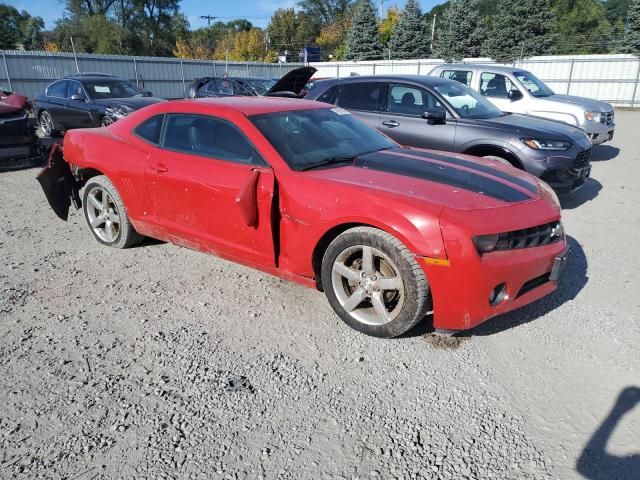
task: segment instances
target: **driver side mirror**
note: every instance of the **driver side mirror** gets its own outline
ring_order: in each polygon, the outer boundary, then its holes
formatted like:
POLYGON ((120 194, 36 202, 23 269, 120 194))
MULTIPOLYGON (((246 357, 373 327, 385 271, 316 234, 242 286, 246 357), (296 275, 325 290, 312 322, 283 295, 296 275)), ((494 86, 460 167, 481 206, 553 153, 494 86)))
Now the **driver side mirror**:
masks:
POLYGON ((80 101, 84 102, 86 101, 86 97, 83 95, 75 94, 71 96, 70 99, 74 101, 80 101))
POLYGON ((149 91, 145 90, 144 92, 144 96, 148 97, 152 97, 153 95, 151 91, 149 91))
POLYGON ((513 102, 513 101, 517 101, 523 98, 523 94, 518 90, 513 89, 515 90, 510 90, 508 94, 508 98, 513 102))
POLYGON ((423 118, 427 120, 428 124, 433 125, 442 125, 446 123, 446 111, 443 109, 430 109, 425 111, 422 115, 423 118))

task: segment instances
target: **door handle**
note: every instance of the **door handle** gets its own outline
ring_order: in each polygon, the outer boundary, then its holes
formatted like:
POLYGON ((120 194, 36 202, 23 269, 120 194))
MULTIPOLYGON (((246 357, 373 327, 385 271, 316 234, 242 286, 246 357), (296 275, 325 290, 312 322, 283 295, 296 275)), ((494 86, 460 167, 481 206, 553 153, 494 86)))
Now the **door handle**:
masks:
POLYGON ((153 172, 158 173, 165 173, 169 170, 164 166, 162 165, 158 165, 156 166, 150 166, 150 168, 153 172))
POLYGON ((386 120, 382 122, 382 124, 388 127, 393 128, 397 127, 400 125, 399 122, 398 122, 394 120, 386 120))

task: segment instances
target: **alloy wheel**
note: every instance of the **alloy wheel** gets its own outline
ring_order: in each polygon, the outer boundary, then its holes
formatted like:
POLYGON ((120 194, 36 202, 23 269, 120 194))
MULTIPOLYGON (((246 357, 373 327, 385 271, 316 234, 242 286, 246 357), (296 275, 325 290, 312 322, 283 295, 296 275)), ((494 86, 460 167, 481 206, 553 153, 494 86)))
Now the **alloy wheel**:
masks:
POLYGON ((102 187, 96 186, 91 189, 87 196, 87 201, 86 210, 89 223, 95 234, 105 243, 112 243, 116 241, 120 233, 121 221, 117 207, 111 195, 102 187))
POLYGON ((43 111, 40 116, 40 126, 42 133, 46 136, 51 136, 53 129, 53 121, 51 116, 49 112, 43 111))
POLYGON ((394 320, 401 311, 404 303, 405 295, 404 283, 397 267, 389 257, 381 251, 371 246, 365 245, 356 245, 347 248, 338 254, 332 266, 332 281, 334 292, 339 302, 346 312, 356 320, 368 325, 384 325, 394 320))

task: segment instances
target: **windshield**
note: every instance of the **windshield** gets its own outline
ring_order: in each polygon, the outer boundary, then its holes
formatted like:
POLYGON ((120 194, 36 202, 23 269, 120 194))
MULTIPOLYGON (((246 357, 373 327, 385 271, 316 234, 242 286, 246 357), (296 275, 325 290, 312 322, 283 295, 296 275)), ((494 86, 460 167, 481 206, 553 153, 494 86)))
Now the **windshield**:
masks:
POLYGON ((127 98, 128 97, 141 97, 145 95, 143 91, 132 84, 128 82, 120 80, 97 80, 95 81, 87 81, 83 83, 90 96, 95 99, 127 98))
POLYGON ((461 118, 482 119, 486 119, 499 117, 505 114, 479 94, 458 82, 448 82, 435 85, 435 89, 457 113, 461 118))
POLYGON ((519 71, 521 72, 514 72, 514 75, 523 85, 534 97, 547 97, 555 94, 544 82, 543 82, 530 72, 519 71))
MULTIPOLYGON (((367 126, 348 112, 340 108, 303 110, 278 112, 252 116, 250 119, 292 169, 301 170, 329 159, 350 158, 397 146, 396 144, 377 131, 367 126)), ((339 166, 335 164, 326 166, 339 166)))
POLYGON ((276 81, 271 79, 243 79, 237 81, 242 84, 246 84, 253 88, 259 95, 265 95, 273 85, 275 85, 276 81))

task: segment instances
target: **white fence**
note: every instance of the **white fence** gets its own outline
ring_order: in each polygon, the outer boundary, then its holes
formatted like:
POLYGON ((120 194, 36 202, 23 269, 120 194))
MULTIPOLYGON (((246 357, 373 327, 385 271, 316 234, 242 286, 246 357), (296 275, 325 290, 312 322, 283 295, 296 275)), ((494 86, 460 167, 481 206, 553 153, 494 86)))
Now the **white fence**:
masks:
MULTIPOLYGON (((545 82, 557 93, 584 96, 609 102, 618 106, 640 107, 640 59, 630 55, 583 55, 581 56, 553 56, 533 57, 510 65, 530 71, 545 82)), ((444 60, 432 59, 400 61, 334 62, 311 63, 318 71, 315 77, 343 77, 351 75, 410 74, 426 75, 437 65, 444 64, 444 60)), ((465 63, 496 64, 487 58, 465 59, 465 63)))
MULTIPOLYGON (((133 81, 143 81, 146 88, 158 96, 167 98, 183 96, 190 81, 197 77, 228 74, 239 76, 264 76, 277 78, 301 64, 280 64, 249 62, 216 62, 204 60, 185 60, 174 58, 101 55, 4 50, 0 52, 0 85, 32 97, 53 80, 77 72, 108 72, 133 81)), ((587 55, 583 56, 559 56, 533 57, 513 65, 519 68, 530 70, 558 93, 585 96, 606 101, 618 106, 640 107, 640 59, 629 55, 587 55)), ((327 62, 310 64, 319 70, 315 77, 343 77, 356 73, 361 75, 380 74, 412 74, 427 75, 435 66, 445 62, 435 59, 425 60, 357 62, 327 62)), ((465 59, 466 62, 493 64, 489 58, 465 59)))

